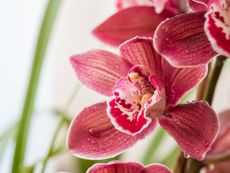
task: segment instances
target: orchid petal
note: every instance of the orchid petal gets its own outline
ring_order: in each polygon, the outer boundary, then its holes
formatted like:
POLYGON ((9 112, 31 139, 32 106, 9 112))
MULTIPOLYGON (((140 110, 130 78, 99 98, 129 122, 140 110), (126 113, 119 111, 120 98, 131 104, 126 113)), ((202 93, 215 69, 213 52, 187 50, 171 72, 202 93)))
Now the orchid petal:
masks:
POLYGON ((103 103, 99 103, 92 106, 84 109, 72 122, 68 132, 67 141, 67 145, 69 149, 72 153, 78 157, 88 159, 92 159, 99 160, 107 158, 112 157, 119 154, 135 144, 139 140, 143 138, 152 131, 155 126, 155 122, 153 122, 146 128, 140 133, 134 136, 129 135, 121 132, 115 129, 107 115, 106 110, 106 104, 104 101, 103 103))
POLYGON ((172 173, 168 168, 163 165, 159 164, 151 164, 153 165, 149 165, 144 168, 144 171, 140 172, 143 173, 172 173))
POLYGON ((227 161, 221 162, 215 165, 213 169, 211 166, 210 170, 207 168, 206 167, 205 173, 229 173, 230 168, 230 164, 229 160, 227 161))
POLYGON ((170 106, 175 105, 180 99, 184 94, 193 88, 201 82, 207 74, 207 65, 202 65, 198 67, 190 68, 176 68, 171 66, 168 62, 164 60, 162 64, 163 78, 164 81, 167 98, 167 105, 170 106))
POLYGON ((152 0, 117 0, 117 7, 119 10, 130 7, 135 6, 142 6, 140 5, 149 6, 153 6, 153 4, 152 0))
POLYGON ((125 163, 119 162, 113 162, 115 163, 103 164, 96 164, 91 167, 87 172, 88 173, 140 173, 140 172, 144 167, 144 166, 138 163, 132 162, 125 163))
POLYGON ((110 162, 112 163, 102 164, 96 164, 91 167, 87 172, 88 173, 126 173, 171 173, 171 171, 166 167, 160 164, 153 164, 149 165, 146 167, 145 168, 142 164, 134 162, 125 162, 127 163, 121 162, 110 162))
POLYGON ((156 30, 154 37, 154 46, 158 53, 160 53, 171 65, 183 67, 184 66, 196 66, 208 63, 217 53, 213 51, 213 50, 204 31, 204 22, 205 20, 203 11, 198 13, 195 13, 179 15, 166 20, 160 24, 156 30))
POLYGON ((205 27, 205 31, 209 39, 214 50, 215 50, 219 53, 228 56, 230 56, 230 8, 229 2, 226 0, 222 0, 224 1, 217 1, 216 3, 212 3, 210 8, 208 12, 206 13, 205 18, 206 16, 205 27))
POLYGON ((83 54, 79 54, 72 57, 71 58, 71 62, 78 77, 81 82, 86 85, 90 88, 102 94, 109 96, 112 94, 112 88, 114 84, 117 80, 123 76, 127 76, 126 75, 131 66, 131 64, 125 60, 109 52, 100 50, 93 50, 83 54))
POLYGON ((161 62, 162 58, 156 53, 152 45, 152 39, 148 38, 140 37, 136 37, 134 38, 129 40, 124 43, 120 46, 120 50, 122 57, 123 57, 127 60, 134 65, 138 65, 137 64, 146 66, 150 68, 152 70, 153 74, 160 76, 161 74, 161 62))
MULTIPOLYGON (((148 115, 151 108, 161 100, 161 96, 158 95, 159 93, 155 91, 154 87, 149 80, 150 70, 144 66, 135 66, 130 69, 127 77, 121 78, 115 85, 113 89, 113 95, 108 101, 107 112, 112 122, 117 129, 123 132, 131 135, 135 135, 139 133, 144 129, 151 123, 152 119, 148 115)), ((151 113, 152 115, 152 110, 151 113)))
POLYGON ((154 7, 138 6, 134 6, 136 7, 132 7, 119 11, 104 22, 102 24, 95 28, 93 32, 96 37, 102 41, 111 45, 116 46, 120 45, 120 44, 129 39, 137 35, 140 36, 152 36, 156 28, 160 22, 167 18, 172 16, 171 12, 165 10, 160 14, 156 14, 154 11, 154 7))
POLYGON ((210 0, 188 0, 188 5, 191 10, 192 8, 192 11, 196 12, 203 11, 207 11, 209 7, 209 5, 208 5, 210 0))
POLYGON ((169 134, 173 136, 184 152, 186 156, 187 155, 198 160, 203 160, 208 150, 209 150, 217 135, 219 127, 219 122, 216 114, 212 108, 205 102, 195 102, 183 105, 179 105, 175 107, 169 108, 165 116, 160 117, 159 122, 162 127, 167 130, 169 134))
POLYGON ((220 130, 216 140, 215 141, 212 146, 210 152, 207 153, 207 157, 205 158, 216 157, 217 157, 221 155, 226 155, 224 154, 229 153, 230 155, 230 110, 224 112, 219 115, 220 121, 220 130))

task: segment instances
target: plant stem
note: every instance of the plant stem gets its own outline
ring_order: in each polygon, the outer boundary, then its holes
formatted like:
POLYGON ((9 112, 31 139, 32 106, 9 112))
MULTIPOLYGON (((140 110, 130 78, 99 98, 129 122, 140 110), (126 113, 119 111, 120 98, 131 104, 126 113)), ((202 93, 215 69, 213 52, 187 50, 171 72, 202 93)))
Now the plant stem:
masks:
POLYGON ((12 167, 12 173, 20 173, 23 167, 24 158, 27 141, 28 132, 29 132, 30 123, 32 116, 33 109, 39 81, 41 71, 43 63, 45 58, 45 54, 53 25, 54 21, 60 2, 60 0, 50 0, 47 7, 43 20, 38 38, 35 52, 33 60, 32 70, 30 75, 30 79, 25 99, 23 110, 22 112, 18 130, 16 143, 15 150, 12 167))
POLYGON ((214 95, 217 83, 223 67, 224 63, 226 59, 226 57, 222 55, 221 55, 219 56, 218 56, 214 66, 213 73, 212 71, 211 77, 209 83, 208 87, 207 85, 206 88, 207 86, 207 90, 206 94, 207 93, 205 97, 205 99, 211 106, 212 104, 214 95))
POLYGON ((227 153, 219 155, 219 156, 212 157, 206 158, 203 162, 203 163, 208 164, 214 164, 229 160, 230 160, 230 152, 227 152, 227 153))
POLYGON ((77 87, 75 87, 72 93, 71 93, 69 98, 68 99, 68 100, 65 105, 62 111, 59 112, 60 116, 59 114, 60 119, 59 124, 58 124, 52 139, 48 152, 44 160, 42 168, 41 173, 44 173, 46 169, 47 164, 49 159, 53 154, 55 148, 55 144, 59 133, 62 129, 63 125, 67 124, 66 123, 66 120, 65 113, 71 105, 73 103, 74 99, 80 88, 77 84, 77 87))
POLYGON ((172 172, 177 173, 184 173, 186 166, 187 160, 188 159, 184 158, 184 155, 182 151, 181 153, 177 160, 176 164, 174 168, 174 171, 172 172))
POLYGON ((153 138, 149 146, 144 155, 144 157, 142 161, 143 164, 149 164, 153 162, 153 158, 152 158, 161 144, 162 142, 162 141, 166 135, 165 129, 164 131, 162 128, 160 128, 157 133, 153 138))

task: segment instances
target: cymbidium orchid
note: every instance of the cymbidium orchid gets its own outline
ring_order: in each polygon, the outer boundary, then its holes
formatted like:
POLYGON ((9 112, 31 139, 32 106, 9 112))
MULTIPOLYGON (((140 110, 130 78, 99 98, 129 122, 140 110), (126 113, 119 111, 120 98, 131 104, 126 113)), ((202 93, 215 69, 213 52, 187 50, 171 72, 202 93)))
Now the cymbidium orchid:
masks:
POLYGON ((208 63, 214 57, 218 54, 222 54, 230 57, 230 0, 189 0, 189 6, 194 12, 192 13, 179 15, 164 21, 158 27, 155 33, 154 38, 154 46, 158 53, 159 53, 167 59, 169 63, 175 66, 196 66, 208 63))
POLYGON ((118 9, 122 9, 133 6, 154 6, 157 13, 161 13, 164 9, 167 9, 175 13, 175 14, 180 13, 185 10, 182 8, 185 1, 177 0, 117 0, 117 7, 118 9))
POLYGON ((72 122, 69 131, 67 141, 68 148, 79 157, 91 159, 99 159, 112 157, 122 152, 133 145, 139 140, 143 138, 153 130, 157 121, 170 135, 173 136, 185 154, 202 161, 213 142, 217 134, 219 125, 216 114, 212 108, 204 101, 196 101, 186 104, 178 104, 178 102, 183 95, 192 88, 196 86, 206 75, 207 71, 207 66, 200 66, 196 68, 175 68, 168 64, 161 56, 157 54, 153 48, 151 38, 136 37, 122 44, 119 48, 121 55, 119 56, 106 51, 94 50, 81 54, 75 55, 70 59, 80 81, 84 84, 98 92, 105 95, 110 96, 106 102, 98 103, 83 110, 72 122))
POLYGON ((93 34, 99 39, 104 42, 113 46, 117 46, 129 39, 135 36, 145 36, 152 37, 156 28, 160 22, 177 14, 182 13, 186 11, 185 4, 186 1, 182 0, 117 0, 117 4, 119 11, 110 17, 97 27, 93 30, 93 34))
POLYGON ((121 162, 110 162, 112 163, 104 164, 96 164, 91 167, 87 172, 88 173, 171 173, 171 171, 169 169, 162 165, 158 164, 153 164, 146 166, 143 165, 139 163, 133 162, 129 162, 125 163, 121 162))
MULTIPOLYGON (((230 110, 229 110, 220 114, 219 119, 220 117, 220 130, 216 140, 215 141, 212 146, 210 151, 207 154, 206 159, 215 159, 220 158, 226 156, 230 156, 230 110)), ((207 173, 229 173, 230 167, 230 161, 228 160, 226 160, 213 165, 213 168, 207 169, 207 173)))

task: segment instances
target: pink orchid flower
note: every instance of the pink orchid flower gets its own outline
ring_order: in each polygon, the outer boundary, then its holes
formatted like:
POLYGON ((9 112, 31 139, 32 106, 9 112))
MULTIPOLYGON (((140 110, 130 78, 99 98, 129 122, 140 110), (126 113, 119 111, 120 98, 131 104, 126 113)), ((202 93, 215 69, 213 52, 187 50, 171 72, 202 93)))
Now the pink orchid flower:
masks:
POLYGON ((135 37, 121 45, 119 49, 121 53, 120 57, 107 51, 95 50, 73 56, 71 61, 79 79, 82 83, 104 95, 110 96, 106 103, 102 102, 84 109, 72 122, 68 133, 67 142, 68 147, 76 156, 91 159, 101 159, 115 156, 124 151, 153 131, 157 121, 171 136, 173 136, 185 154, 189 155, 195 159, 202 160, 213 142, 217 134, 219 125, 217 116, 213 109, 207 103, 202 101, 198 101, 186 104, 177 104, 181 97, 188 91, 195 86, 206 76, 207 70, 206 65, 195 68, 175 68, 170 65, 155 52, 152 45, 152 39, 148 38, 135 37))
MULTIPOLYGON (((215 141, 212 146, 210 151, 207 154, 206 159, 209 159, 223 156, 230 155, 230 110, 229 110, 220 114, 219 119, 220 117, 220 130, 216 140, 215 141)), ((230 167, 230 162, 229 160, 227 161, 221 162, 213 166, 215 167, 211 170, 207 170, 207 173, 229 173, 230 167)))
POLYGON ((133 6, 154 6, 155 8, 156 13, 160 13, 165 9, 167 9, 175 13, 176 14, 180 13, 185 10, 182 7, 183 2, 186 2, 183 0, 117 0, 117 7, 118 9, 122 9, 133 6))
POLYGON ((156 30, 154 37, 154 46, 158 53, 165 57, 171 65, 183 67, 184 66, 196 66, 210 62, 218 53, 223 55, 230 56, 230 0, 188 0, 189 4, 194 13, 186 14, 179 15, 164 21, 160 24, 156 30))
POLYGON ((93 34, 100 40, 108 44, 113 46, 117 46, 124 42, 125 41, 135 36, 143 36, 152 37, 155 30, 158 25, 159 24, 167 18, 171 17, 174 15, 171 11, 167 10, 162 11, 159 15, 155 12, 155 8, 150 6, 135 6, 133 7, 127 8, 119 11, 110 17, 101 24, 98 26, 93 30, 93 34))
POLYGON ((142 164, 134 162, 129 162, 125 163, 119 162, 110 162, 112 163, 104 164, 96 164, 91 167, 87 172, 88 173, 126 173, 172 173, 169 169, 162 165, 158 164, 152 164, 147 166, 143 166, 142 164))

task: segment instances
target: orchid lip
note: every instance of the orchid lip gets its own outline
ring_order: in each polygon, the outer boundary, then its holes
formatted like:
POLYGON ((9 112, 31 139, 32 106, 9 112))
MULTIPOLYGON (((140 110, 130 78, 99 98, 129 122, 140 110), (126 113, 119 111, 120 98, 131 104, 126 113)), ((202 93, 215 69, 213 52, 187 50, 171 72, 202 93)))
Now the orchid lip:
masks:
POLYGON ((112 123, 115 127, 117 129, 123 132, 131 135, 135 135, 141 132, 145 128, 149 125, 153 118, 157 118, 149 115, 155 112, 152 110, 152 106, 162 98, 158 96, 159 92, 156 92, 156 87, 152 83, 150 79, 151 71, 146 67, 142 65, 136 65, 131 68, 128 73, 127 77, 122 78, 116 83, 113 91, 113 95, 107 102, 107 113, 110 118, 112 123))

